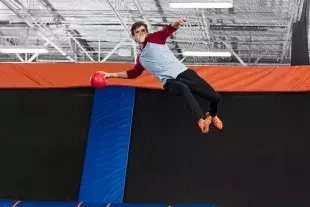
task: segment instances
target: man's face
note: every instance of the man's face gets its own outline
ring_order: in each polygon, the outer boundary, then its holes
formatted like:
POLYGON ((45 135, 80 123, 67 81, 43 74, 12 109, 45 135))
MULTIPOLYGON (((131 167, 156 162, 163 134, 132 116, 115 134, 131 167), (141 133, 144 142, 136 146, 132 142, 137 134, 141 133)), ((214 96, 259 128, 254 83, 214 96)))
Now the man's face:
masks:
POLYGON ((147 35, 147 34, 146 30, 144 26, 141 26, 135 30, 134 31, 134 35, 133 37, 135 41, 139 44, 144 43, 146 39, 147 35))

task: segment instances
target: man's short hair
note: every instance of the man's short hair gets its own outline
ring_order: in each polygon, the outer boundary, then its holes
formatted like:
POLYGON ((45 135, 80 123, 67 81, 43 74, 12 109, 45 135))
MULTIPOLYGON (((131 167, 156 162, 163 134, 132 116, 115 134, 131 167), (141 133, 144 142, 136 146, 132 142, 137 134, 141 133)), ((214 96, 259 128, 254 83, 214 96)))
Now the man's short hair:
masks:
POLYGON ((147 23, 146 25, 143 21, 139 21, 137 22, 136 22, 133 24, 131 28, 131 33, 133 37, 134 35, 134 31, 138 28, 142 26, 144 26, 146 30, 146 32, 148 32, 147 23))

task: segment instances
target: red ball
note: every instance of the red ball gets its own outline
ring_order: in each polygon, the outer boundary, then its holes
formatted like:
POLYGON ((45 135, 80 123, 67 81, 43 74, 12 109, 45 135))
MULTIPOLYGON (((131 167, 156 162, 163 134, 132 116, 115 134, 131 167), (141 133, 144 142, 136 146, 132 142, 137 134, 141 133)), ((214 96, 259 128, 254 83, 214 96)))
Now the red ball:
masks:
POLYGON ((90 84, 91 82, 92 87, 97 88, 102 88, 106 86, 107 82, 107 78, 105 77, 105 73, 98 71, 96 72, 92 75, 90 79, 90 84))

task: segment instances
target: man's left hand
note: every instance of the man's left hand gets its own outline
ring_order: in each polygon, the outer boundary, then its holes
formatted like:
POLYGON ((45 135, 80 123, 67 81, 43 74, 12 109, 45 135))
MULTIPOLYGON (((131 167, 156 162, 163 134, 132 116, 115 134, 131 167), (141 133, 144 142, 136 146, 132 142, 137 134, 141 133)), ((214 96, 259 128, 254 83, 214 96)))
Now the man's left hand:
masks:
POLYGON ((181 17, 179 21, 179 25, 183 26, 186 22, 187 21, 186 17, 181 17))

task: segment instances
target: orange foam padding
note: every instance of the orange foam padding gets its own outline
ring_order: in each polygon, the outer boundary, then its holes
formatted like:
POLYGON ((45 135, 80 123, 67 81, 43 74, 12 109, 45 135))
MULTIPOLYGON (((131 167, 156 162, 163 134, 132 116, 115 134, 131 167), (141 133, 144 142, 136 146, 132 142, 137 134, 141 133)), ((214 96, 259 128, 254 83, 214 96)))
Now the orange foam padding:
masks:
MULTIPOLYGON (((218 91, 306 91, 310 91, 310 66, 266 66, 262 67, 226 66, 188 66, 195 71, 206 80, 218 91)), ((81 87, 90 86, 89 81, 90 76, 96 71, 100 70, 108 72, 116 72, 125 71, 132 68, 134 64, 98 63, 82 63, 42 64, 36 63, 32 64, 26 63, 2 63, 0 66, 0 88, 48 88, 81 87)), ((158 89, 162 89, 161 83, 154 77, 146 71, 139 77, 135 79, 109 79, 108 85, 121 86, 127 86, 158 89)))

